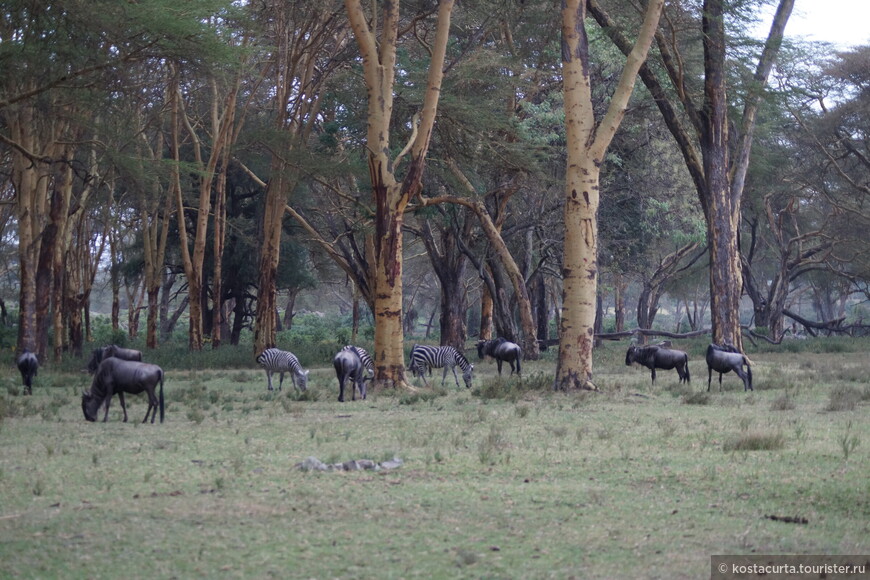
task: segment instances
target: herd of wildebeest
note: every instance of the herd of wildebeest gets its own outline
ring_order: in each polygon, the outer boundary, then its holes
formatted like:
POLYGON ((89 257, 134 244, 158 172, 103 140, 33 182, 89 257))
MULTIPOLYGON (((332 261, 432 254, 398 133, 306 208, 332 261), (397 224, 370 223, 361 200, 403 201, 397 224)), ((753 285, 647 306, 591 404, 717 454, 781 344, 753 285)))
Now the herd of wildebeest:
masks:
MULTIPOLYGON (((159 407, 161 424, 164 419, 164 373, 161 367, 142 361, 142 352, 110 344, 94 350, 87 367, 93 378, 90 389, 82 393, 82 409, 86 421, 96 421, 100 408, 105 407, 104 422, 108 419, 109 405, 113 395, 117 393, 123 413, 123 422, 128 421, 124 395, 146 393, 149 403, 143 423, 150 417, 153 424, 159 407)), ((415 345, 410 352, 410 371, 427 385, 426 370, 431 375, 433 368, 443 368, 442 387, 445 383, 448 370, 452 370, 457 387, 460 387, 455 367, 460 367, 466 387, 471 388, 474 367, 461 351, 449 346, 415 345)), ((347 345, 334 356, 333 362, 339 384, 339 401, 344 402, 345 387, 351 389, 351 398, 355 401, 357 392, 366 399, 366 382, 375 378, 372 357, 361 347, 347 345)), ((626 354, 626 365, 639 364, 650 369, 653 384, 656 378, 656 369, 676 369, 681 383, 690 381, 687 353, 671 348, 668 342, 652 345, 630 346, 626 354)), ((719 373, 720 391, 723 374, 733 371, 744 382, 744 390, 752 390, 751 360, 732 346, 709 344, 706 353, 709 392, 714 371, 719 373)), ((307 389, 308 371, 303 368, 293 353, 269 347, 257 356, 257 363, 266 370, 268 389, 273 391, 272 374, 279 373, 278 391, 282 389, 284 374, 289 373, 295 388, 303 391, 307 389)), ((476 346, 480 360, 488 356, 496 361, 499 376, 504 362, 510 365, 512 375, 521 373, 522 350, 519 345, 501 338, 479 341, 476 346)), ((35 354, 25 349, 17 358, 17 365, 22 377, 25 394, 31 394, 33 377, 37 375, 39 363, 35 354)))

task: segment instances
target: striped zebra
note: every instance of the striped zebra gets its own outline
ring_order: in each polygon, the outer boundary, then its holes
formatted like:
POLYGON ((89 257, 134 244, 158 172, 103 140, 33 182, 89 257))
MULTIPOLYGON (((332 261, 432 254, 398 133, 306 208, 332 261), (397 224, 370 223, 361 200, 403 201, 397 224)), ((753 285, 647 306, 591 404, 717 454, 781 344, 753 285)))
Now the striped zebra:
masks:
POLYGON ((459 366, 463 372, 463 378, 467 388, 471 387, 473 375, 473 366, 462 353, 450 346, 432 346, 415 344, 410 352, 411 363, 410 367, 413 374, 423 378, 424 382, 428 385, 424 372, 429 368, 430 374, 432 368, 443 368, 442 385, 444 385, 448 368, 453 372, 457 387, 459 387, 458 378, 454 367, 459 366))
POLYGON ((342 348, 342 350, 355 350, 359 356, 365 368, 368 375, 368 379, 370 380, 374 378, 374 366, 373 359, 366 350, 361 347, 351 345, 347 345, 342 348))
POLYGON ((303 369, 297 357, 290 352, 280 350, 276 348, 268 348, 259 355, 256 360, 266 371, 269 391, 274 390, 271 380, 272 373, 276 372, 280 374, 279 387, 278 391, 282 390, 283 378, 285 372, 289 372, 293 383, 296 388, 303 391, 307 390, 308 371, 303 369))

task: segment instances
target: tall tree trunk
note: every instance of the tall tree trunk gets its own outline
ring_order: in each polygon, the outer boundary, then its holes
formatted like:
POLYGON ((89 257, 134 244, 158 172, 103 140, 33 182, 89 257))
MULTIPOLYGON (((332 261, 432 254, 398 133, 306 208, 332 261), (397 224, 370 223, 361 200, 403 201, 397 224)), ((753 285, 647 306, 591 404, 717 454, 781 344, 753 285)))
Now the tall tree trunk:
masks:
MULTIPOLYGON (((328 52, 334 56, 346 46, 346 26, 338 22, 333 9, 326 4, 297 12, 297 3, 276 2, 269 7, 270 31, 277 43, 272 59, 273 64, 269 72, 275 80, 273 129, 289 135, 291 149, 307 142, 319 116, 321 99, 320 86, 328 76, 318 65, 328 52), (297 15, 305 21, 299 22, 293 20, 297 15)), ((296 179, 286 162, 288 155, 282 152, 271 157, 269 184, 256 179, 265 189, 259 256, 258 292, 254 330, 254 354, 275 345, 277 328, 277 270, 279 262, 283 212, 287 211, 298 216, 286 203, 296 179)))
MULTIPOLYGON (((230 159, 230 145, 227 144, 221 156, 220 169, 216 180, 215 195, 213 249, 213 258, 214 262, 212 291, 213 301, 212 316, 212 350, 221 347, 222 335, 222 330, 224 326, 223 290, 222 286, 223 266, 223 257, 226 233, 226 195, 228 166, 230 159)), ((228 110, 226 114, 232 118, 226 122, 234 122, 234 117, 228 110)))
POLYGON ((432 220, 425 220, 417 233, 423 241, 429 258, 440 284, 440 315, 439 322, 441 334, 441 344, 452 346, 460 350, 464 349, 467 333, 465 317, 466 299, 463 283, 467 262, 465 255, 459 250, 457 237, 469 235, 471 221, 467 219, 460 232, 450 216, 442 215, 442 224, 437 228, 439 235, 437 241, 433 229, 432 220))
POLYGON ((494 302, 487 286, 484 284, 481 288, 480 301, 480 321, 478 335, 479 339, 484 340, 492 339, 494 302))
POLYGON ((596 125, 591 98, 588 41, 584 25, 586 10, 586 0, 562 0, 562 63, 568 151, 564 212, 565 234, 562 272, 563 276, 563 291, 559 354, 554 388, 561 390, 578 389, 597 389, 593 382, 592 361, 598 273, 597 256, 598 233, 597 214, 599 202, 599 170, 608 147, 625 113, 638 70, 644 61, 655 32, 664 0, 650 0, 637 39, 627 59, 624 69, 607 111, 600 124, 596 125))
POLYGON ((537 275, 534 287, 536 305, 535 310, 537 325, 537 339, 541 345, 541 350, 547 350, 546 342, 549 337, 549 308, 547 298, 547 287, 546 280, 543 275, 537 275))
POLYGON ((704 122, 700 136, 706 191, 705 191, 708 245, 710 252, 710 281, 713 343, 732 344, 742 351, 742 338, 739 315, 739 304, 742 291, 742 275, 738 245, 739 209, 733 207, 729 175, 730 159, 728 136, 728 103, 726 94, 724 0, 705 0, 702 21, 704 36, 705 68, 705 104, 702 117, 704 122))
MULTIPOLYGON (((58 219, 58 237, 54 247, 51 259, 52 280, 51 299, 53 305, 52 314, 52 325, 54 336, 54 360, 60 363, 67 343, 64 328, 64 318, 68 316, 67 303, 65 299, 66 268, 64 263, 70 243, 70 225, 69 214, 73 183, 73 173, 71 165, 67 165, 63 171, 63 175, 59 180, 56 193, 58 207, 52 209, 52 220, 58 219)), ((69 159, 69 149, 65 153, 65 158, 69 159)))
MULTIPOLYGON (((158 333, 160 310, 159 295, 165 276, 165 254, 168 241, 169 225, 175 199, 171 192, 166 192, 160 184, 154 184, 153 201, 143 200, 140 212, 143 243, 144 271, 147 299, 146 348, 156 349, 160 338, 158 333)), ((163 133, 159 132, 152 154, 152 161, 155 165, 162 162, 164 144, 163 133)), ((172 95, 167 95, 165 100, 171 103, 172 95)), ((179 211, 178 218, 183 219, 183 212, 179 211)))
POLYGON ((410 199, 420 194, 426 157, 433 129, 443 74, 453 0, 439 0, 437 28, 431 47, 431 59, 422 111, 413 121, 413 134, 406 148, 393 159, 390 153, 390 124, 392 116, 399 19, 399 1, 385 2, 381 7, 380 37, 376 37, 360 0, 345 0, 345 5, 354 35, 361 54, 368 97, 368 119, 367 142, 368 164, 375 210, 374 235, 369 244, 373 261, 375 340, 374 353, 376 386, 405 387, 402 315, 402 228, 405 209, 410 199), (394 172, 403 156, 409 152, 411 156, 403 182, 397 182, 394 172))
MULTIPOLYGON (((508 338, 507 334, 514 335, 514 330, 506 331, 513 328, 512 311, 508 304, 507 294, 498 290, 508 286, 495 283, 499 275, 498 265, 492 264, 487 266, 477 265, 485 278, 489 276, 494 281, 494 287, 489 288, 489 297, 501 308, 493 308, 495 318, 490 318, 495 322, 496 330, 501 336, 513 340, 519 340, 522 344, 524 358, 534 360, 539 359, 539 347, 536 335, 536 328, 530 298, 522 272, 511 254, 500 233, 501 223, 492 219, 485 206, 480 200, 457 197, 449 195, 435 197, 421 200, 424 206, 446 203, 461 205, 470 209, 475 213, 504 273, 508 278, 513 289, 523 335, 521 339, 508 338), (502 317, 500 322, 497 317, 502 317)), ((465 186, 473 193, 473 186, 469 185, 465 186)), ((454 174, 461 175, 454 165, 454 174)), ((484 312, 482 303, 482 325, 484 321, 484 312)))
POLYGON ((258 289, 254 338, 254 347, 256 354, 267 348, 274 347, 277 333, 275 312, 277 307, 277 271, 280 255, 281 225, 286 203, 287 193, 285 188, 283 174, 284 170, 283 163, 276 158, 273 162, 273 176, 266 189, 263 212, 258 273, 258 289))
MULTIPOLYGON (((651 66, 640 68, 641 78, 653 96, 662 116, 679 146, 698 193, 705 214, 710 252, 710 291, 713 340, 718 343, 730 343, 742 349, 742 339, 738 309, 742 286, 742 274, 737 241, 741 202, 757 112, 763 91, 778 54, 785 28, 795 0, 780 0, 763 50, 745 98, 743 114, 737 127, 737 136, 731 144, 735 155, 729 154, 725 66, 724 0, 705 0, 702 13, 703 40, 705 67, 704 103, 701 111, 694 103, 685 84, 685 71, 675 63, 682 63, 680 56, 671 53, 675 43, 670 35, 663 33, 657 35, 658 46, 663 55, 662 63, 670 78, 674 91, 665 90, 651 66), (683 124, 687 118, 695 130, 698 141, 697 148, 683 124), (669 95, 679 95, 678 101, 669 95)), ((605 32, 624 54, 628 54, 631 45, 616 23, 605 13, 596 0, 588 0, 591 12, 605 32)))
POLYGON ((117 232, 113 230, 108 233, 110 248, 110 280, 112 301, 111 302, 111 327, 114 333, 120 329, 120 277, 118 257, 117 238, 117 232))
MULTIPOLYGON (((54 179, 50 196, 49 207, 49 221, 42 232, 36 277, 36 307, 38 352, 43 360, 47 360, 49 340, 49 330, 52 321, 51 310, 54 282, 54 261, 55 253, 61 251, 58 247, 62 235, 63 221, 67 218, 64 212, 62 186, 59 179, 54 179)), ((62 345, 63 339, 61 335, 60 340, 62 345)))
POLYGON ((7 125, 10 139, 20 145, 21 149, 11 148, 9 154, 11 158, 11 182, 16 194, 16 212, 18 224, 19 300, 19 317, 17 346, 19 351, 26 349, 37 354, 40 360, 45 361, 45 345, 39 342, 39 319, 37 313, 38 290, 37 285, 38 266, 43 233, 47 220, 47 206, 48 192, 52 182, 51 159, 56 150, 55 142, 58 129, 50 120, 39 115, 33 107, 23 104, 0 111, 7 125))
POLYGON ((617 273, 618 274, 614 274, 614 297, 615 319, 615 332, 622 332, 625 328, 625 291, 627 287, 627 283, 622 275, 617 273))

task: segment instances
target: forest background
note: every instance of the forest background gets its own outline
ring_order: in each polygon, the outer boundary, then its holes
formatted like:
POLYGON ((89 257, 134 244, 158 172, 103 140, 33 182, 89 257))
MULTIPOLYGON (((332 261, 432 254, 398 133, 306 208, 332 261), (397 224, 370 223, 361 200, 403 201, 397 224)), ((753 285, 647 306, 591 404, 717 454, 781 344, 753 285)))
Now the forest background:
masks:
MULTIPOLYGON (((31 348, 44 363, 83 356, 91 343, 186 344, 191 351, 250 343, 254 352, 272 344, 374 341, 376 199, 372 191, 365 69, 346 5, 338 2, 190 2, 181 7, 157 0, 148 3, 6 2, 0 25, 0 181, 0 340, 4 349, 31 348), (302 323, 309 332, 278 339, 302 323)), ((555 343, 563 310, 564 200, 567 161, 559 2, 489 2, 482 0, 453 8, 437 106, 420 187, 402 210, 402 331, 407 339, 464 346, 468 340, 498 335, 530 346, 555 343)), ((754 36, 765 2, 723 4, 727 95, 730 118, 739 120, 750 95, 760 96, 738 219, 740 323, 753 339, 777 342, 789 334, 864 333, 868 276, 867 243, 869 46, 837 51, 821 42, 784 41, 763 92, 756 77, 765 43, 754 36)), ((701 20, 711 1, 666 4, 647 64, 601 166, 595 331, 600 337, 649 328, 677 334, 706 330, 712 322, 709 241, 703 198, 675 123, 692 123, 704 91, 705 53, 701 20), (661 103, 676 103, 668 117, 661 103)), ((394 168, 412 147, 425 101, 441 2, 406 2, 397 23, 390 153, 394 168)), ((614 31, 635 34, 644 6, 631 2, 590 3, 586 27, 593 112, 601 119, 611 102, 625 59, 614 31)), ((378 23, 376 3, 367 20, 378 23)))

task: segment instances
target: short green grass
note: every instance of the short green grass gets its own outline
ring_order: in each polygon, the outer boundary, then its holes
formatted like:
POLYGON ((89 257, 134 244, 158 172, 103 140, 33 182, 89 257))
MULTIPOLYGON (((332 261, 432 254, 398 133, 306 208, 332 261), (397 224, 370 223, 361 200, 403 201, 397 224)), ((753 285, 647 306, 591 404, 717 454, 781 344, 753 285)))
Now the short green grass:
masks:
POLYGON ((86 374, 41 372, 32 397, 18 396, 16 376, 7 374, 0 396, 0 577, 45 578, 217 578, 708 578, 711 554, 870 554, 870 422, 867 417, 870 368, 862 352, 792 352, 769 349, 753 354, 756 391, 748 394, 732 374, 706 394, 706 368, 700 355, 691 353, 692 386, 679 386, 674 372, 660 372, 653 388, 648 370, 623 365, 624 345, 616 343, 596 351, 596 393, 551 393, 552 360, 526 363, 524 380, 496 378, 494 364, 476 360, 474 389, 456 389, 451 376, 443 389, 436 370, 433 386, 410 393, 373 392, 366 401, 338 403, 335 376, 327 366, 313 368, 310 393, 267 393, 264 374, 256 368, 166 371, 167 422, 162 425, 139 424, 146 407, 143 397, 127 397, 131 423, 122 424, 116 399, 107 424, 83 421, 78 390, 88 387, 86 374), (302 472, 293 466, 310 455, 325 462, 402 457, 404 465, 393 471, 339 473, 302 472), (769 515, 807 518, 806 526, 765 519, 769 515))

